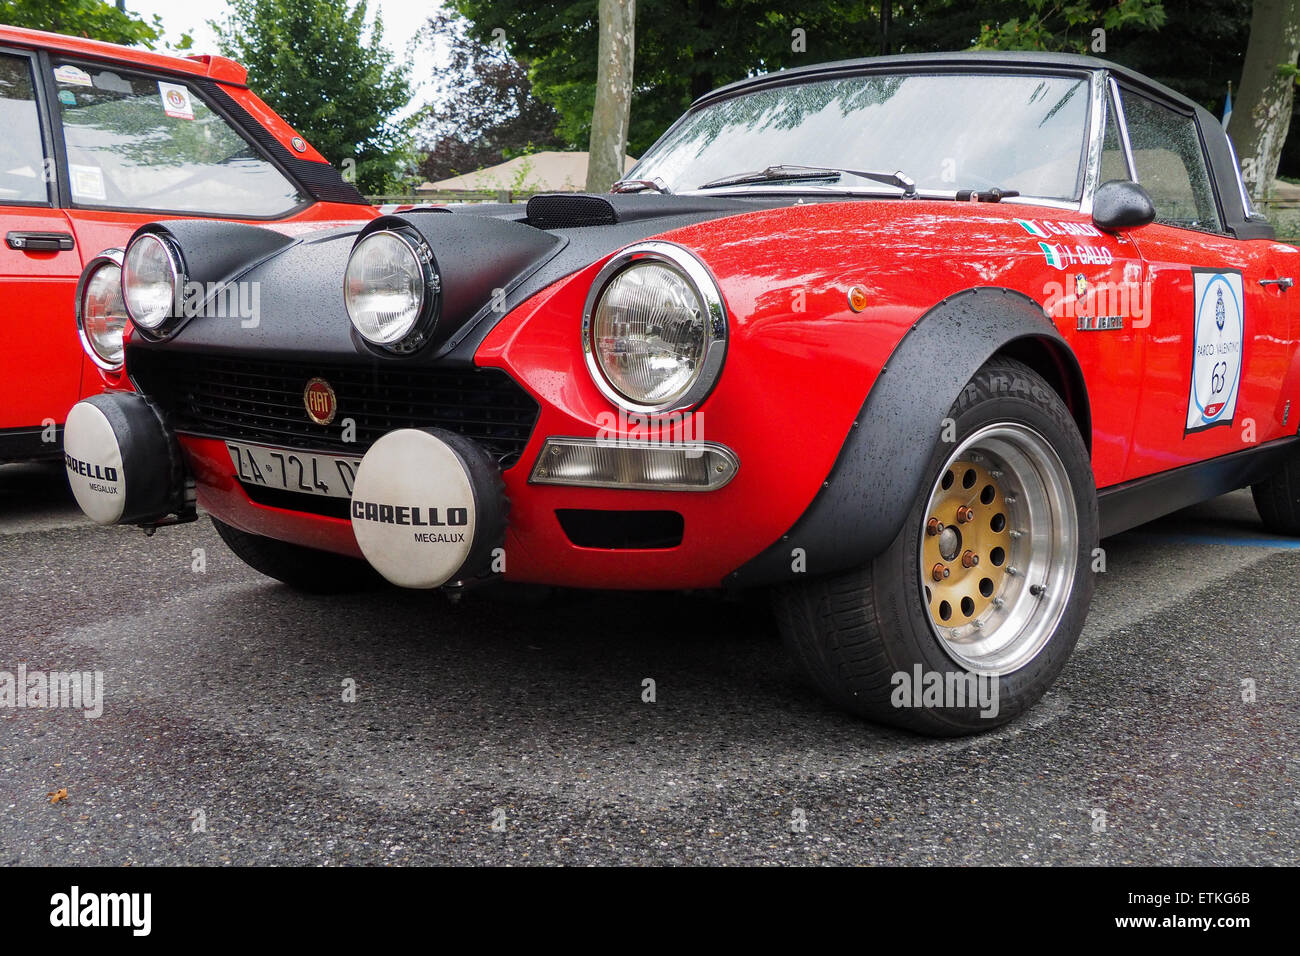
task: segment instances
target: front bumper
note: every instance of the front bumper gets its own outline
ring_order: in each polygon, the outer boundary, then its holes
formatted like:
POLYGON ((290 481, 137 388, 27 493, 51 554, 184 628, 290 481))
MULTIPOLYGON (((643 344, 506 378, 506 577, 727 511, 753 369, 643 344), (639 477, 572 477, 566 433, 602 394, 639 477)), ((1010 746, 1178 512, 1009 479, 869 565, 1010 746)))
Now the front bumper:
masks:
MULTIPOLYGON (((715 588, 736 567, 770 542, 753 545, 738 525, 744 516, 727 510, 725 489, 715 493, 654 492, 530 485, 527 480, 531 459, 527 457, 502 475, 510 508, 504 544, 506 580, 581 588, 637 590, 715 588), (638 544, 676 532, 679 542, 669 547, 599 547, 577 543, 594 540, 588 532, 593 524, 606 526, 610 542, 638 544), (639 523, 645 531, 619 538, 622 528, 639 523)), ((178 438, 196 486, 198 505, 223 521, 247 532, 358 558, 363 557, 348 519, 257 503, 237 478, 224 440, 183 435, 178 438)))
MULTIPOLYGON (((865 349, 840 348, 849 319, 792 317, 758 324, 735 322, 727 363, 711 396, 687 418, 671 422, 654 437, 661 442, 715 442, 732 452, 740 467, 725 486, 705 492, 562 486, 530 482, 547 439, 567 437, 637 440, 642 423, 626 419, 596 387, 585 365, 575 325, 596 264, 561 281, 503 317, 474 351, 476 367, 455 374, 503 376, 529 400, 526 428, 477 434, 467 431, 474 419, 426 421, 405 410, 387 422, 373 416, 376 428, 438 425, 479 440, 496 442, 509 511, 503 573, 506 580, 582 588, 671 589, 718 588, 735 569, 779 543, 821 489, 855 420, 882 358, 865 349)), ((346 555, 361 555, 348 519, 253 500, 238 480, 223 440, 248 436, 218 428, 202 434, 173 419, 200 505, 220 519, 247 532, 346 555)), ((356 382, 370 399, 405 376, 430 375, 437 369, 400 362, 355 365, 356 382)), ((285 442, 304 449, 338 453, 336 445, 313 448, 300 397, 287 393, 272 422, 289 426, 285 442)), ((152 393, 143 362, 176 362, 173 374, 183 382, 185 367, 179 341, 148 356, 128 351, 127 364, 142 391, 152 393)), ((816 555, 791 554, 792 573, 816 566, 816 555)), ((361 433, 347 451, 359 455, 377 435, 361 433)), ((281 364, 312 363, 309 354, 294 353, 281 364)), ((338 419, 349 416, 349 399, 340 391, 338 419)), ((519 407, 492 399, 493 408, 519 407)), ((304 365, 299 376, 305 381, 313 370, 304 365)), ((753 311, 749 304, 732 315, 753 311)), ((250 356, 269 357, 261 348, 250 356)))

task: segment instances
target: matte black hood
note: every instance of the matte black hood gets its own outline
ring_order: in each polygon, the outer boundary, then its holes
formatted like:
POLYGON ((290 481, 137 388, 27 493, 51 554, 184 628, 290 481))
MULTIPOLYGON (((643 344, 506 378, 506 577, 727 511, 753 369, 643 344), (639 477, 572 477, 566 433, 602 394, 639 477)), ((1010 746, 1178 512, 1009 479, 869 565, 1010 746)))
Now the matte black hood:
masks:
POLYGON ((377 364, 389 362, 472 366, 474 352, 499 319, 540 290, 631 243, 695 223, 787 204, 789 200, 687 196, 558 194, 533 197, 527 205, 488 204, 414 209, 345 228, 292 239, 269 227, 201 221, 151 222, 139 230, 169 233, 181 249, 190 280, 219 285, 237 281, 245 297, 257 301, 256 320, 203 314, 185 321, 164 341, 152 342, 137 334, 126 352, 129 371, 131 350, 201 351, 211 354, 240 355, 273 353, 288 359, 355 360, 377 364), (343 303, 343 277, 350 252, 361 235, 400 223, 416 228, 433 250, 440 276, 441 314, 430 343, 413 355, 393 356, 367 346, 353 330, 343 303))

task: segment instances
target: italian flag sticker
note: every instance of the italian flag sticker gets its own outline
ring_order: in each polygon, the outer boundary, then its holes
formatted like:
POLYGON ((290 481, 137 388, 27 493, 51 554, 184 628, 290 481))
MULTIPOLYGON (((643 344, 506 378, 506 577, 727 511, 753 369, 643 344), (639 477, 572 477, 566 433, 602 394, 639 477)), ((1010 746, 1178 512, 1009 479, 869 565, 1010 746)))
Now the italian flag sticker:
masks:
POLYGON ((1048 264, 1057 269, 1061 269, 1065 268, 1065 261, 1060 249, 1055 245, 1042 242, 1038 242, 1048 264))
POLYGON ((1015 221, 1020 225, 1031 235, 1041 238, 1047 238, 1049 234, 1033 220, 1017 219, 1015 221))

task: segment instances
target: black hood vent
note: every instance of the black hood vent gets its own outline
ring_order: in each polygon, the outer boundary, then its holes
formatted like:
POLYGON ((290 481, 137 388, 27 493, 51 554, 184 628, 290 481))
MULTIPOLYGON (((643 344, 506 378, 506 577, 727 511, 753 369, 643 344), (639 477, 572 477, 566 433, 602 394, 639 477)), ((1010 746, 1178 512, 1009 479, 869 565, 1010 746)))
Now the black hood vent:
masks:
POLYGON ((526 223, 542 230, 587 226, 614 225, 619 221, 615 208, 606 197, 586 194, 540 194, 529 198, 526 207, 526 223))
POLYGON ((610 225, 675 216, 721 216, 753 211, 755 204, 733 198, 698 196, 682 196, 658 194, 602 195, 576 193, 537 194, 527 201, 525 223, 541 230, 610 225))

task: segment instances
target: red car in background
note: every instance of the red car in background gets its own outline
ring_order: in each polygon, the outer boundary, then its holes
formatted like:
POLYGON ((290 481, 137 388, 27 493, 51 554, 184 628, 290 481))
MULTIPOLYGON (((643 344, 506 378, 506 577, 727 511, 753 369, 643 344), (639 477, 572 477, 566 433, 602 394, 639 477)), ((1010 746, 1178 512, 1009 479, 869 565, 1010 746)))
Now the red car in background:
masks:
MULTIPOLYGON (((97 363, 113 384, 122 385, 120 336, 126 315, 117 309, 92 317, 95 348, 84 354, 72 318, 79 274, 101 250, 122 246, 140 224, 161 218, 190 217, 255 221, 272 228, 297 231, 373 217, 375 211, 308 143, 247 88, 245 69, 229 59, 213 56, 175 57, 67 36, 0 26, 0 213, 4 240, 0 261, 0 461, 60 456, 62 423, 74 402, 105 387, 97 363)), ((107 296, 113 285, 104 274, 100 286, 107 296)))

